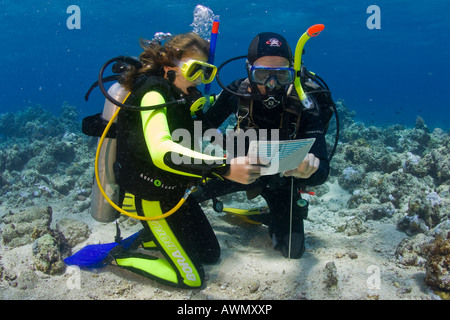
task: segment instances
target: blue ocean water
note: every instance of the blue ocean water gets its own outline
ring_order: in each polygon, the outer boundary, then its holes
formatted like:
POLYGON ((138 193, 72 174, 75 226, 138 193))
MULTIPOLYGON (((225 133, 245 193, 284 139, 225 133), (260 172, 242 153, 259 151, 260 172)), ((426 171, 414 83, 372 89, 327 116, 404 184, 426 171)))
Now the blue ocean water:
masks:
MULTIPOLYGON (((23 1, 0 0, 0 28, 2 87, 0 94, 0 113, 19 110, 38 104, 57 114, 64 102, 77 106, 82 117, 102 111, 104 100, 97 89, 87 104, 84 100, 84 94, 97 77, 100 67, 107 59, 120 55, 139 55, 141 50, 138 44, 139 38, 152 38, 156 32, 169 32, 173 34, 191 31, 195 6, 199 4, 209 8, 221 18, 216 56, 217 65, 229 58, 245 54, 250 41, 258 32, 271 31, 283 34, 294 49, 299 37, 312 24, 323 23, 326 29, 317 37, 307 43, 304 61, 308 68, 326 80, 335 99, 344 99, 349 108, 356 111, 358 120, 370 125, 386 125, 398 123, 413 127, 419 114, 430 128, 450 128, 449 61, 449 37, 450 25, 447 20, 450 4, 448 0, 419 1, 415 0, 341 1, 322 0, 318 1, 266 1, 216 0, 200 1, 182 0, 88 1, 23 1), (68 29, 67 22, 72 13, 66 10, 71 4, 80 7, 80 29, 68 29), (380 29, 369 29, 367 23, 374 12, 366 10, 374 4, 380 9, 380 29)), ((242 61, 229 65, 220 76, 225 83, 245 75, 242 61)), ((220 87, 214 82, 212 92, 219 93, 220 87)))

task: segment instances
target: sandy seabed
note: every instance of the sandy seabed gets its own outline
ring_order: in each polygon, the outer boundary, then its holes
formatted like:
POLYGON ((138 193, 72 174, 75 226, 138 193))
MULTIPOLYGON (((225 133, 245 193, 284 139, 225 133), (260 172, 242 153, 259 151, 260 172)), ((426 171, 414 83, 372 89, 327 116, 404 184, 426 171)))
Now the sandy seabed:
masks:
MULTIPOLYGON (((222 249, 220 262, 204 266, 207 279, 205 288, 193 290, 179 289, 160 284, 112 265, 92 271, 80 270, 70 266, 62 275, 48 275, 36 270, 33 264, 32 243, 11 249, 0 245, 0 258, 4 270, 13 270, 17 278, 12 281, 0 280, 0 298, 4 300, 18 299, 23 300, 148 300, 339 300, 431 300, 440 298, 425 284, 425 268, 400 265, 395 257, 396 246, 408 235, 397 230, 394 222, 388 219, 366 221, 367 231, 351 237, 334 229, 342 220, 336 208, 344 208, 350 196, 348 192, 340 188, 337 182, 327 182, 330 191, 321 197, 315 204, 310 206, 309 217, 305 222, 306 242, 306 251, 302 258, 297 260, 284 258, 280 252, 274 250, 266 226, 245 223, 236 217, 212 211, 210 201, 202 204, 219 240, 222 249)), ((87 209, 76 215, 68 210, 74 203, 55 198, 54 203, 47 203, 53 207, 53 223, 66 217, 86 222, 92 230, 89 238, 72 249, 73 253, 88 244, 112 242, 115 232, 115 225, 96 222, 90 215, 87 209)), ((141 224, 129 219, 123 219, 121 226, 123 236, 128 236, 141 228, 141 224)), ((258 198, 252 203, 233 203, 237 207, 247 207, 264 204, 258 198)))

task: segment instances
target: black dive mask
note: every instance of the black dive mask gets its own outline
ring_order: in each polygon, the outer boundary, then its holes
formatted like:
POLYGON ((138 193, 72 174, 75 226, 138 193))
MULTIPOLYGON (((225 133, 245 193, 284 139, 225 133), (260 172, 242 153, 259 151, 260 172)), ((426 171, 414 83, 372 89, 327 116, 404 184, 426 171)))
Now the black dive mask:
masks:
MULTIPOLYGON (((222 68, 227 64, 233 61, 241 59, 247 59, 247 56, 237 56, 239 57, 232 58, 222 63, 218 68, 216 76, 216 79, 221 88, 225 91, 235 96, 248 100, 254 100, 261 101, 264 106, 270 109, 275 107, 282 103, 284 100, 286 88, 288 86, 284 86, 276 85, 272 90, 270 87, 266 87, 266 94, 262 95, 257 88, 256 83, 250 83, 251 88, 251 92, 242 92, 240 91, 236 92, 231 90, 226 86, 222 82, 220 78, 219 74, 222 68)), ((251 79, 249 72, 248 62, 246 63, 248 79, 251 79)))

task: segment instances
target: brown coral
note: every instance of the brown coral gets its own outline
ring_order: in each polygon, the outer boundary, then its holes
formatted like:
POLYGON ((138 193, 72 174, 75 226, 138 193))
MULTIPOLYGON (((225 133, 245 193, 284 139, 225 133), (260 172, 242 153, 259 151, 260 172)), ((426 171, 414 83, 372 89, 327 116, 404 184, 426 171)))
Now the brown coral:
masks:
POLYGON ((446 239, 441 238, 437 238, 430 246, 428 250, 428 257, 426 265, 426 280, 427 284, 435 288, 446 291, 450 291, 450 241, 449 237, 450 235, 450 231, 446 239))

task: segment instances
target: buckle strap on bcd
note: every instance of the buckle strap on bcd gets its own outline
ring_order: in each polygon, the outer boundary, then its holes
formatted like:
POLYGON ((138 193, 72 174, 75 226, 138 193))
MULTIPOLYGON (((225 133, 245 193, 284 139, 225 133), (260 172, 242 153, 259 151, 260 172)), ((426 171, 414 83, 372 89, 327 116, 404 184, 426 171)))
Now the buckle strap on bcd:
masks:
MULTIPOLYGON (((101 137, 108 123, 105 119, 103 119, 102 115, 103 114, 99 113, 94 115, 83 118, 82 123, 82 131, 85 135, 97 137, 101 137)), ((115 123, 113 123, 108 132, 106 136, 107 138, 111 138, 113 139, 117 138, 117 127, 115 123)))

